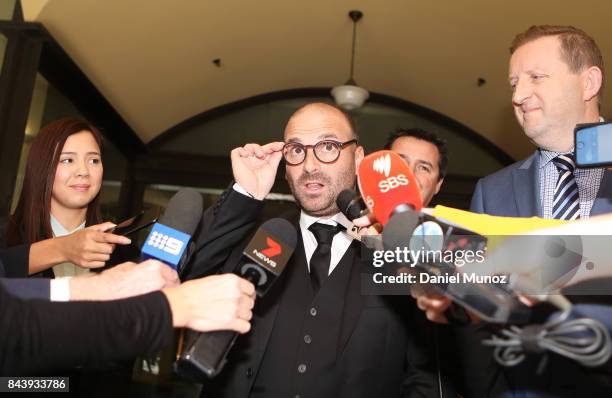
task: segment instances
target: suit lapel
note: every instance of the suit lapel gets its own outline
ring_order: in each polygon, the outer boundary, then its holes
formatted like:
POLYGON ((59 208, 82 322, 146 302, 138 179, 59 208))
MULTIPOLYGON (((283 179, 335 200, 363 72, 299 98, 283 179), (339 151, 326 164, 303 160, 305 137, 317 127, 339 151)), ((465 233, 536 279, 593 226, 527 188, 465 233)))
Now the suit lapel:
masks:
POLYGON ((612 170, 605 170, 602 178, 598 192, 590 213, 591 215, 595 215, 612 212, 612 170))
POLYGON ((350 269, 349 281, 345 291, 344 302, 344 306, 338 348, 338 358, 342 353, 347 343, 355 328, 355 326, 360 317, 364 303, 364 298, 361 294, 361 287, 360 283, 361 277, 360 251, 361 249, 358 241, 354 240, 351 244, 340 262, 350 261, 351 271, 350 269))
POLYGON ((539 158, 537 150, 532 156, 527 159, 519 167, 514 169, 512 173, 512 183, 513 193, 518 211, 517 216, 521 217, 542 216, 541 206, 540 202, 538 170, 539 166, 538 158, 539 158))

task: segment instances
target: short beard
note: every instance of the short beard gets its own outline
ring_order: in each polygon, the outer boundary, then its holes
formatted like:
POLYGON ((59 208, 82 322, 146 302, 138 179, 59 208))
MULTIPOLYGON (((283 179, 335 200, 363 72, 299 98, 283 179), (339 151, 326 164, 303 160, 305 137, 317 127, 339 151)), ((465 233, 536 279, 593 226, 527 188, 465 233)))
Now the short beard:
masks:
POLYGON ((336 199, 339 193, 345 189, 354 188, 355 184, 355 173, 354 168, 349 168, 341 173, 338 177, 335 182, 329 176, 319 172, 312 174, 303 173, 298 179, 296 184, 288 178, 288 183, 295 199, 300 208, 308 215, 316 217, 321 217, 332 216, 340 211, 336 203, 336 199), (308 196, 296 187, 302 186, 309 181, 318 181, 324 183, 325 187, 324 197, 320 199, 321 204, 310 204, 308 196))

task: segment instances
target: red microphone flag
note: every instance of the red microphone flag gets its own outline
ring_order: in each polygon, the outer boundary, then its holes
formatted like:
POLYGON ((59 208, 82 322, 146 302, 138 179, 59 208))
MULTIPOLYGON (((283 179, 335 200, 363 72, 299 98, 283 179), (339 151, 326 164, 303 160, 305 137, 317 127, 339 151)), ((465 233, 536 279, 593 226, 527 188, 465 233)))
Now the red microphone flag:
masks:
POLYGON ((358 172, 358 183, 361 194, 370 210, 381 224, 385 225, 398 206, 403 205, 410 205, 415 211, 420 211, 422 207, 421 195, 415 178, 408 165, 397 153, 387 150, 375 152, 365 157, 360 164, 358 172))

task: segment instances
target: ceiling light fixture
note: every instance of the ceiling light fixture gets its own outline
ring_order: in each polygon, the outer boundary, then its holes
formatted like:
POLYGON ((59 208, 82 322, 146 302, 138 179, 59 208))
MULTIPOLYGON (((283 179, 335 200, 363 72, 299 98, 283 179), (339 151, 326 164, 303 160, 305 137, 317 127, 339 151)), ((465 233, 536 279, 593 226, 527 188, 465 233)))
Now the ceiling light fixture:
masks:
POLYGON ((368 98, 370 93, 365 89, 358 86, 353 77, 354 73, 355 46, 356 40, 356 30, 357 22, 363 17, 363 13, 358 10, 353 10, 348 13, 349 18, 353 21, 352 47, 350 69, 350 76, 348 81, 343 85, 334 87, 331 91, 331 93, 336 103, 342 108, 349 111, 361 107, 368 98))

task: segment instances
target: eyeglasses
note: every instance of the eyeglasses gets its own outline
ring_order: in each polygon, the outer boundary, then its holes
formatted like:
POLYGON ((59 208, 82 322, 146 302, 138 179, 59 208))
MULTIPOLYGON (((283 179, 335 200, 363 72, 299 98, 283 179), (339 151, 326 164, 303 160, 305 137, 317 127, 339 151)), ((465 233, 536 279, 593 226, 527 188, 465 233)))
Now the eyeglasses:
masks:
POLYGON ((308 148, 312 148, 315 156, 321 163, 334 163, 339 157, 342 149, 354 143, 357 144, 357 139, 353 139, 345 142, 341 142, 333 140, 323 140, 318 142, 313 145, 304 145, 300 143, 291 142, 284 145, 283 150, 283 156, 287 164, 295 166, 304 162, 306 158, 308 148))

